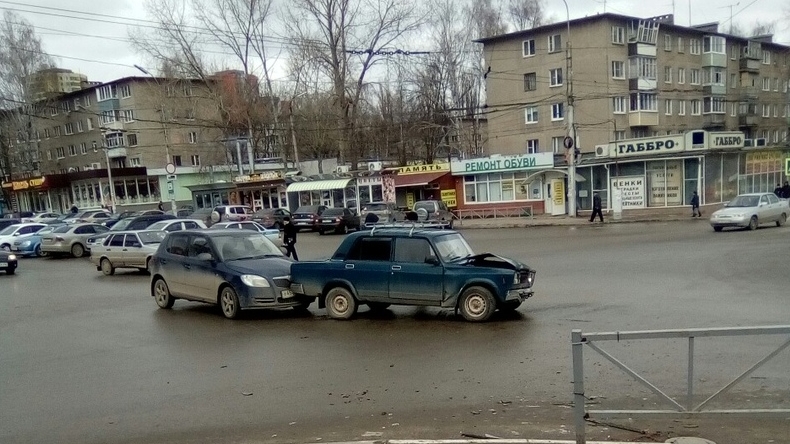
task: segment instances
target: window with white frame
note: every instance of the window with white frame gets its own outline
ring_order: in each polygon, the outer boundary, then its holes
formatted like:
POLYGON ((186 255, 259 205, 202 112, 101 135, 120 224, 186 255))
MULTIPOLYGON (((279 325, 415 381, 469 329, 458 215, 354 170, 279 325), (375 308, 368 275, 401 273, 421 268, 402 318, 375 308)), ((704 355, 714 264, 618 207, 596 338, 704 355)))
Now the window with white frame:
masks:
POLYGON ((678 53, 683 53, 684 51, 684 42, 682 37, 678 37, 677 44, 678 49, 678 53))
POLYGON ((769 91, 770 89, 770 78, 766 77, 763 77, 762 80, 762 90, 765 91, 769 91))
POLYGON ((764 104, 762 104, 762 117, 770 117, 770 105, 764 104))
POLYGON ((784 80, 783 85, 783 92, 786 93, 788 92, 788 80, 784 80))
POLYGON ((777 77, 773 79, 773 90, 774 92, 778 92, 779 88, 779 78, 777 77))
POLYGON ((732 89, 737 88, 738 81, 737 80, 737 74, 733 73, 731 73, 730 76, 730 85, 732 89))
POLYGON ((64 131, 65 135, 70 135, 74 134, 74 124, 69 122, 64 125, 64 131))
MULTIPOLYGON (((535 91, 537 88, 537 82, 536 73, 532 72, 533 73, 528 73, 524 74, 524 92, 531 91, 535 91)), ((194 120, 194 115, 193 118, 194 120)))
POLYGON ((763 50, 762 53, 762 63, 768 65, 771 63, 771 52, 767 50, 763 50))
POLYGON ((624 35, 625 31, 623 27, 612 26, 611 30, 612 38, 612 43, 615 44, 624 44, 625 40, 625 39, 624 35))
POLYGON ((690 76, 690 82, 688 82, 692 85, 699 85, 700 83, 700 70, 695 68, 691 68, 689 72, 690 76))
POLYGON ((678 68, 678 72, 677 83, 680 84, 684 84, 685 82, 685 68, 678 68))
POLYGON ((117 89, 116 85, 105 85, 97 88, 97 99, 99 102, 111 99, 117 98, 117 89))
POLYGON ((49 139, 50 137, 50 132, 49 128, 45 128, 44 131, 44 135, 45 139, 49 139))
POLYGON ((133 147, 138 145, 138 139, 137 134, 133 133, 129 134, 127 134, 127 140, 128 146, 133 147))
POLYGON ((672 83, 672 72, 673 70, 671 66, 665 66, 664 69, 664 82, 667 83, 672 83))
POLYGON ((124 137, 122 133, 113 133, 106 136, 106 147, 111 148, 121 147, 125 146, 124 137))
POLYGON ((719 97, 716 96, 712 97, 703 97, 703 113, 708 114, 722 114, 726 113, 726 101, 724 97, 719 97))
POLYGON ((556 34, 548 37, 548 52, 553 53, 561 51, 562 47, 561 38, 561 34, 556 34))
POLYGON ((77 132, 84 132, 83 122, 80 120, 79 119, 76 123, 76 126, 77 132))
POLYGON ((123 122, 131 122, 135 120, 134 112, 135 111, 131 109, 127 109, 125 110, 121 110, 120 113, 120 120, 123 122))
POLYGON ((770 136, 770 135, 768 130, 762 130, 761 133, 761 138, 766 139, 767 142, 770 136))
POLYGON ((732 117, 736 117, 737 115, 737 106, 735 103, 731 103, 730 110, 730 116, 732 117))
POLYGON ((613 98, 613 114, 626 114, 626 96, 617 96, 613 98))
POLYGON ((83 155, 87 155, 88 151, 87 148, 87 143, 85 142, 81 142, 80 145, 80 154, 83 155))
POLYGON ((700 100, 696 99, 692 99, 691 101, 690 99, 690 114, 693 115, 700 115, 701 113, 701 105, 700 100))
POLYGON ((671 51, 672 49, 672 36, 668 34, 664 34, 664 50, 667 51, 671 51))
POLYGON ((139 157, 135 157, 130 159, 130 166, 135 167, 141 166, 141 158, 139 157))
POLYGON ((562 103, 555 103, 551 105, 552 115, 552 121, 559 121, 564 119, 564 104, 562 103))
POLYGON ((525 57, 530 57, 535 55, 535 40, 533 39, 529 39, 531 40, 527 40, 523 41, 522 46, 522 56, 525 57))
POLYGON ((624 140, 626 136, 626 131, 624 130, 618 130, 613 132, 613 138, 615 141, 624 140))
POLYGON ((50 161, 53 159, 52 152, 51 150, 47 150, 47 160, 51 160, 50 161))
POLYGON ((107 111, 102 111, 100 115, 100 123, 103 124, 111 123, 116 121, 116 115, 117 111, 115 110, 105 110, 107 111))
POLYGON ((701 52, 701 44, 699 39, 690 39, 689 42, 689 50, 690 54, 695 55, 699 55, 701 52))
POLYGON ((773 116, 774 118, 778 117, 778 106, 779 105, 775 104, 773 106, 773 116))
POLYGON ((730 48, 730 59, 733 60, 737 60, 740 52, 740 46, 736 44, 733 44, 730 48))
POLYGON ((783 112, 782 117, 788 117, 789 114, 790 116, 790 104, 785 104, 783 107, 783 112))
POLYGON ((564 137, 560 136, 561 137, 552 137, 552 150, 554 154, 559 154, 563 153, 565 149, 563 143, 564 137))
POLYGON ((64 147, 57 147, 56 150, 56 154, 58 159, 62 159, 65 158, 65 151, 64 147))
POLYGON ((673 103, 672 99, 665 99, 665 115, 672 115, 673 111, 673 103))
POLYGON ((191 165, 194 166, 199 166, 201 165, 200 160, 200 156, 198 155, 191 155, 191 165))
POLYGON ((642 78, 652 80, 657 80, 657 63, 656 58, 652 57, 637 56, 629 58, 629 78, 642 78))
POLYGON ((686 113, 686 101, 681 99, 681 100, 678 101, 678 115, 680 116, 684 116, 686 113))
POLYGON ((625 79, 625 74, 624 61, 613 61, 611 62, 612 66, 612 77, 615 79, 625 79))
POLYGON ((75 145, 70 145, 69 144, 68 149, 69 156, 76 156, 77 154, 77 149, 75 145))
POLYGON ((127 98, 131 97, 131 89, 130 85, 126 84, 127 85, 120 85, 118 88, 119 95, 123 98, 127 98))
POLYGON ((520 185, 527 179, 527 172, 519 172, 517 173, 498 173, 471 175, 464 176, 464 196, 465 202, 483 203, 496 202, 509 202, 523 200, 527 200, 529 197, 520 185))
POLYGON ((61 128, 60 126, 56 126, 52 129, 54 129, 54 136, 56 137, 60 137, 61 135, 61 128))
POLYGON ((527 152, 528 154, 532 154, 539 153, 539 139, 528 139, 527 142, 527 152))
POLYGON ((719 67, 707 67, 703 69, 704 77, 704 85, 718 85, 725 86, 725 81, 726 69, 719 67))
POLYGON ((91 101, 90 96, 87 95, 82 98, 83 100, 83 106, 85 106, 86 107, 91 105, 91 101))
POLYGON ((525 124, 533 124, 538 123, 538 106, 529 106, 525 108, 525 124))
POLYGON ((562 68, 556 68, 554 69, 550 69, 549 73, 550 75, 550 87, 561 86, 563 83, 562 68))
POLYGON ((81 99, 78 97, 74 99, 74 108, 75 110, 79 108, 81 105, 81 99))
POLYGON ((59 112, 57 107, 55 106, 51 106, 50 108, 49 106, 50 112, 50 116, 56 116, 58 113, 59 112))
POLYGON ((87 118, 87 127, 88 131, 94 130, 93 129, 93 122, 92 118, 87 118))
POLYGON ((189 142, 190 144, 194 144, 197 143, 198 139, 198 137, 197 132, 189 132, 188 137, 189 142))
POLYGON ((637 93, 631 93, 630 98, 630 112, 639 112, 643 111, 656 112, 658 107, 657 102, 657 93, 652 93, 641 92, 637 93))
POLYGON ((726 42, 724 37, 718 36, 705 36, 703 39, 703 53, 709 53, 726 54, 726 42))
POLYGON ((773 143, 778 143, 779 141, 779 132, 778 130, 774 130, 773 133, 773 143))

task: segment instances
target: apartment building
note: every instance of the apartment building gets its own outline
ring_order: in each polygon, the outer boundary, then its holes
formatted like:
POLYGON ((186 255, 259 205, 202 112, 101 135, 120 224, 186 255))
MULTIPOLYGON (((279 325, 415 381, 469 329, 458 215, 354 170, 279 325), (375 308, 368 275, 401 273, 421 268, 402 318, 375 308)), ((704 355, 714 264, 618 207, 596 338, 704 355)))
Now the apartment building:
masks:
POLYGON ((90 85, 86 75, 73 72, 72 70, 57 68, 47 68, 39 71, 31 75, 31 90, 32 96, 35 101, 39 101, 44 100, 58 96, 62 94, 81 90, 90 85))
MULTIPOLYGON (((694 190, 698 190, 705 204, 727 201, 739 193, 771 190, 784 179, 788 128, 788 80, 790 76, 790 47, 771 42, 771 36, 744 38, 720 33, 716 23, 691 27, 676 26, 671 15, 649 18, 640 18, 606 13, 482 40, 487 71, 488 149, 493 154, 523 156, 545 153, 554 154, 554 163, 535 166, 519 175, 528 198, 549 213, 562 214, 567 202, 561 198, 567 184, 567 164, 573 158, 577 165, 577 202, 581 208, 590 208, 593 193, 600 193, 605 203, 612 204, 614 193, 624 208, 669 207, 687 205, 694 190), (574 128, 569 129, 569 95, 574 104, 574 128), (566 149, 567 137, 571 137, 579 154, 566 149)), ((472 182, 491 182, 490 177, 471 177, 472 182)))

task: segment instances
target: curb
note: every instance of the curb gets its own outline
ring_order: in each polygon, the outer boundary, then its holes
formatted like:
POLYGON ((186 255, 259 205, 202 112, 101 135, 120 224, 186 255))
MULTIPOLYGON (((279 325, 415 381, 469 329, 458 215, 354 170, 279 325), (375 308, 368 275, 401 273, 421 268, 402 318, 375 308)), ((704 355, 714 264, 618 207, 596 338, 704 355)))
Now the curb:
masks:
POLYGON ((513 228, 550 227, 574 227, 597 226, 601 226, 613 224, 655 223, 678 222, 684 222, 686 219, 649 218, 651 219, 638 219, 616 220, 610 219, 603 223, 597 222, 590 223, 587 219, 580 222, 575 221, 571 222, 550 221, 542 222, 510 222, 499 224, 491 224, 478 226, 459 224, 454 227, 456 229, 490 229, 513 228))
MULTIPOLYGON (((327 444, 576 444, 575 440, 530 439, 455 439, 433 440, 416 439, 406 440, 392 439, 388 440, 362 441, 353 441, 326 443, 327 444)), ((637 442, 611 441, 586 441, 586 444, 645 444, 637 442)))

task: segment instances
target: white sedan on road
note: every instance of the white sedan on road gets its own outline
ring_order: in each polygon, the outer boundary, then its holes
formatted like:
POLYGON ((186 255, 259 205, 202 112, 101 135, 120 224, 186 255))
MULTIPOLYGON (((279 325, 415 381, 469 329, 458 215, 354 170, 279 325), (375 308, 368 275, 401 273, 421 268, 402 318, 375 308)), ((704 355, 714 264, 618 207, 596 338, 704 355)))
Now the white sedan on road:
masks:
POLYGON ((751 193, 739 195, 728 203, 721 209, 714 212, 710 218, 710 224, 717 233, 726 227, 748 228, 753 231, 758 228, 760 224, 771 223, 781 226, 786 222, 790 209, 787 200, 778 198, 774 193, 751 193))

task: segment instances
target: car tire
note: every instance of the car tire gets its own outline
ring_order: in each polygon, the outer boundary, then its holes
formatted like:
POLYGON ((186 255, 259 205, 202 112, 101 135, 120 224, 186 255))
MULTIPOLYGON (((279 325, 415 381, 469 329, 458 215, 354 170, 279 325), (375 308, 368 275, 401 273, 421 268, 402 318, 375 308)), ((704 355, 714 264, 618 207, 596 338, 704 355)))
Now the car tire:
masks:
POLYGON ((759 225, 759 222, 757 216, 752 216, 749 223, 748 228, 749 230, 753 230, 752 231, 757 229, 759 225))
POLYGON ((489 290, 480 286, 473 286, 466 289, 462 294, 459 301, 459 308, 462 315, 467 321, 474 322, 482 322, 486 321, 491 317, 496 307, 495 299, 489 290))
POLYGON ((375 302, 368 302, 367 304, 370 310, 378 312, 383 311, 390 307, 391 303, 375 302))
POLYGON ((104 275, 109 276, 114 274, 115 270, 115 269, 109 259, 105 258, 102 258, 100 262, 100 268, 104 275))
POLYGON ((356 300, 350 291, 342 287, 334 287, 328 291, 325 299, 326 311, 329 317, 333 319, 344 320, 351 319, 357 311, 358 305, 356 300))
POLYGON ((713 228, 715 232, 721 232, 723 229, 723 227, 719 226, 714 226, 713 228))
POLYGON ((46 255, 41 249, 41 248, 40 244, 35 247, 34 253, 36 257, 42 257, 46 255))
POLYGON ((2 244, 4 245, 0 245, 0 249, 2 249, 4 251, 9 252, 10 250, 10 245, 6 244, 2 244))
POLYGON ((320 235, 324 235, 325 233, 326 232, 322 229, 318 229, 319 236, 320 235))
POLYGON ((522 302, 523 301, 517 300, 512 300, 510 301, 506 301, 500 304, 499 309, 502 311, 511 312, 516 310, 521 306, 522 302))
POLYGON ((85 249, 81 244, 77 243, 71 247, 71 255, 77 258, 83 257, 85 253, 85 249))
POLYGON ((160 309, 169 309, 173 307, 175 300, 172 296, 166 283, 163 278, 157 278, 153 285, 154 295, 155 301, 160 309))
POLYGON ((776 222, 777 227, 780 227, 784 225, 787 219, 787 215, 784 213, 782 213, 779 218, 776 222))
POLYGON ((233 319, 237 318, 240 312, 239 299, 234 289, 230 286, 226 286, 221 289, 219 297, 219 302, 220 308, 224 316, 228 319, 233 319))

